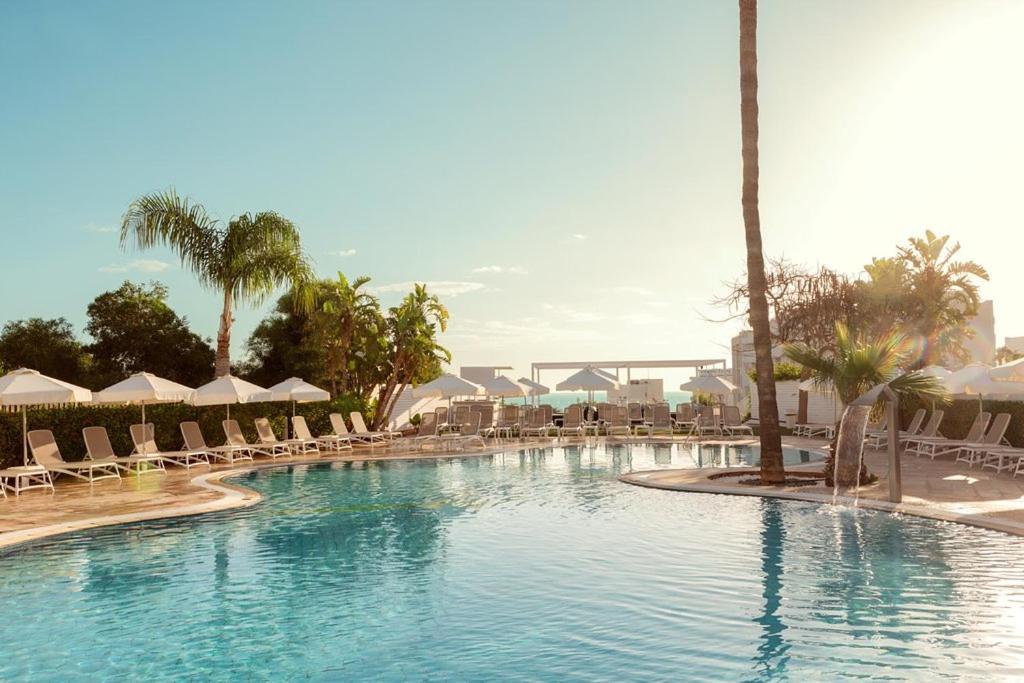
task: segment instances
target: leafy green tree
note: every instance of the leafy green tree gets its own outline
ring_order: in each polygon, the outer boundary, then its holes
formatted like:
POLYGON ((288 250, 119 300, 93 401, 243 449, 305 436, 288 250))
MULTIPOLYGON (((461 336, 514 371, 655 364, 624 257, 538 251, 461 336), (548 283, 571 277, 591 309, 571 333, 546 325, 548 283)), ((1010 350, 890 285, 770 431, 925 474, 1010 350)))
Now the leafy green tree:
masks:
POLYGON ((92 356, 97 383, 106 386, 136 372, 145 371, 191 386, 196 386, 210 380, 213 372, 214 352, 209 342, 190 330, 187 320, 176 314, 166 303, 167 289, 161 283, 137 284, 126 281, 118 289, 100 294, 88 306, 86 332, 95 340, 87 347, 92 356))
POLYGON ((260 302, 280 286, 289 284, 301 294, 295 298, 295 303, 307 309, 312 303, 311 295, 305 288, 312 279, 312 268, 301 247, 299 232, 292 222, 273 212, 247 213, 232 219, 225 225, 209 217, 203 207, 177 195, 173 190, 141 196, 129 206, 122 220, 120 239, 123 247, 133 242, 140 250, 162 245, 175 249, 184 266, 196 273, 200 283, 222 293, 222 307, 217 338, 215 369, 217 377, 230 373, 230 340, 235 302, 260 302))
POLYGON ((988 281, 987 271, 976 262, 955 259, 961 248, 959 243, 949 244, 949 235, 939 236, 927 230, 924 237, 910 238, 907 244, 899 247, 897 257, 876 259, 864 268, 869 278, 862 288, 863 297, 861 319, 877 321, 875 327, 897 323, 901 331, 918 347, 911 361, 914 367, 946 364, 952 361, 964 361, 969 357, 964 343, 973 335, 968 325, 970 317, 977 315, 981 301, 977 281, 988 281))
POLYGON ((289 377, 301 377, 315 384, 321 384, 325 365, 322 351, 311 343, 308 337, 308 314, 296 310, 290 291, 278 299, 273 313, 262 320, 251 334, 247 342, 247 358, 239 365, 238 374, 259 385, 268 386, 289 377))
POLYGON ((388 339, 389 346, 386 355, 387 376, 378 393, 377 408, 373 421, 373 428, 378 428, 386 423, 390 417, 401 388, 415 379, 423 380, 427 371, 439 370, 441 362, 450 362, 451 354, 438 343, 438 335, 446 330, 449 312, 436 295, 429 294, 425 285, 416 284, 413 291, 404 298, 399 306, 391 308, 387 317, 388 339))
MULTIPOLYGON (((819 350, 802 343, 790 343, 783 346, 785 356, 812 371, 811 377, 817 385, 835 393, 844 404, 848 404, 876 385, 887 382, 898 396, 916 396, 923 399, 944 402, 948 400, 946 390, 938 379, 914 372, 902 372, 909 360, 906 338, 901 333, 891 332, 872 339, 852 334, 844 324, 836 324, 835 343, 831 349, 819 350)), ((856 457, 840 458, 844 471, 835 471, 835 461, 830 454, 825 467, 827 481, 830 486, 834 476, 842 486, 848 486, 858 481, 856 457)), ((859 474, 861 483, 868 483, 873 480, 865 466, 859 474)))
POLYGON ((78 340, 70 323, 64 318, 50 319, 33 318, 26 320, 7 322, 0 333, 0 360, 7 369, 30 368, 52 377, 79 385, 89 385, 91 366, 89 357, 82 345, 78 340))
POLYGON ((358 334, 362 338, 383 333, 378 300, 362 288, 370 281, 370 277, 360 277, 351 282, 339 271, 336 280, 323 280, 316 284, 316 304, 307 322, 309 340, 322 351, 324 362, 324 374, 333 395, 350 390, 349 377, 357 362, 352 353, 353 343, 358 334))

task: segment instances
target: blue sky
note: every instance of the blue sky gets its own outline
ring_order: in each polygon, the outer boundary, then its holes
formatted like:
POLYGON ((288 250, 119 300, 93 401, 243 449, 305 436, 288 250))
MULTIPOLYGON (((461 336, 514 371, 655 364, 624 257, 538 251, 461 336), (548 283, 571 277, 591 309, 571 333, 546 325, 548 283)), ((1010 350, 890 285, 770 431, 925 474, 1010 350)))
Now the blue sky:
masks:
MULTIPOLYGON (((459 364, 511 364, 525 372, 530 360, 720 356, 737 326, 702 321, 721 282, 743 270, 735 2, 665 2, 198 3, 20 2, 0 5, 0 71, 5 92, 0 113, 0 226, 9 250, 0 274, 0 320, 64 315, 81 328, 87 302, 124 279, 159 279, 171 287, 171 302, 202 334, 214 334, 218 302, 164 251, 121 252, 112 231, 132 197, 173 186, 224 220, 244 211, 275 210, 297 222, 320 273, 368 274, 389 304, 411 280, 432 282, 453 311, 448 342, 459 364)), ((1002 2, 765 2, 761 8, 762 216, 767 252, 853 271, 924 227, 951 233, 994 275, 984 294, 995 298, 998 334, 1024 334, 1016 257, 997 246, 1020 233, 1016 161, 1024 151, 1020 125, 1021 95, 1010 86, 1024 66, 1024 51, 1013 30, 1024 18, 1021 6, 1002 2)), ((238 310, 235 355, 266 307, 238 310)))

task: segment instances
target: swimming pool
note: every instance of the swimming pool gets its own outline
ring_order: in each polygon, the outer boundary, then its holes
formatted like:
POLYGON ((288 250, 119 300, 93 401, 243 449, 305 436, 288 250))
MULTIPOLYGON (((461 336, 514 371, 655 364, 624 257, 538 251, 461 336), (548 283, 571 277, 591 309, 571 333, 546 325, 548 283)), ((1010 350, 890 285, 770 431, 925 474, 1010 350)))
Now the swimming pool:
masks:
MULTIPOLYGON (((236 479, 266 496, 256 507, 200 517, 115 527, 39 542, 0 555, 0 597, 3 601, 1 679, 68 680, 105 679, 520 680, 832 680, 845 677, 990 678, 1024 676, 1024 544, 1012 536, 929 520, 763 499, 659 491, 625 485, 614 478, 625 469, 646 467, 660 457, 652 447, 536 449, 480 458, 304 465, 251 472, 236 479)), ((677 467, 687 456, 674 449, 677 467)))

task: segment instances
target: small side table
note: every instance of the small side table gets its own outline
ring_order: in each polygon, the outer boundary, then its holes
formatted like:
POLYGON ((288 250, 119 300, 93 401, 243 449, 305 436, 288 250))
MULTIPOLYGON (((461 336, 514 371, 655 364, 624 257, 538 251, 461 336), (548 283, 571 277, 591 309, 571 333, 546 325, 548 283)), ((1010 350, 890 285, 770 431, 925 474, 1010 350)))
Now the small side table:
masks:
POLYGON ((54 488, 51 475, 45 468, 36 465, 20 466, 0 470, 0 490, 6 498, 7 490, 12 491, 19 496, 21 491, 38 488, 48 488, 52 492, 54 488))

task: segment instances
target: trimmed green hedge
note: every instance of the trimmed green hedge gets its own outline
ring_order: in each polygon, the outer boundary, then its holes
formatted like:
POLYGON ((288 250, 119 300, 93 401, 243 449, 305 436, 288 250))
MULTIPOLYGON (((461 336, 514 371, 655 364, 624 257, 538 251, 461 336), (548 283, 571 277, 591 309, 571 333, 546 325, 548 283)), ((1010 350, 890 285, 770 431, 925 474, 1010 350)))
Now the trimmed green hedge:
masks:
MULTIPOLYGON (((115 451, 119 455, 127 455, 133 450, 128 427, 141 421, 141 410, 138 406, 100 407, 69 407, 28 411, 28 429, 51 429, 64 458, 68 460, 81 460, 85 453, 82 431, 84 427, 97 425, 106 427, 115 451)), ((154 424, 156 443, 165 450, 178 450, 182 445, 179 423, 192 420, 198 422, 209 445, 221 445, 225 440, 221 422, 227 417, 224 406, 196 407, 180 404, 147 405, 146 420, 154 424)), ((291 414, 291 403, 276 402, 239 405, 231 405, 231 418, 237 420, 248 440, 256 441, 254 419, 268 417, 278 438, 284 438, 286 422, 291 414)), ((368 406, 357 398, 345 396, 326 402, 296 404, 296 414, 305 416, 313 435, 331 432, 329 416, 334 411, 347 416, 351 411, 359 410, 368 417, 368 406)), ((22 464, 22 414, 0 412, 0 468, 22 464)))
MULTIPOLYGON (((941 434, 948 438, 958 439, 965 437, 979 411, 979 401, 975 400, 956 400, 945 406, 938 406, 945 412, 940 428, 941 434)), ((984 400, 984 410, 995 416, 1000 413, 1009 413, 1012 417, 1005 436, 1013 446, 1020 447, 1024 446, 1024 402, 1012 401, 998 401, 984 400)), ((919 406, 930 410, 932 405, 910 402, 902 408, 901 422, 905 429, 915 411, 919 406)))

